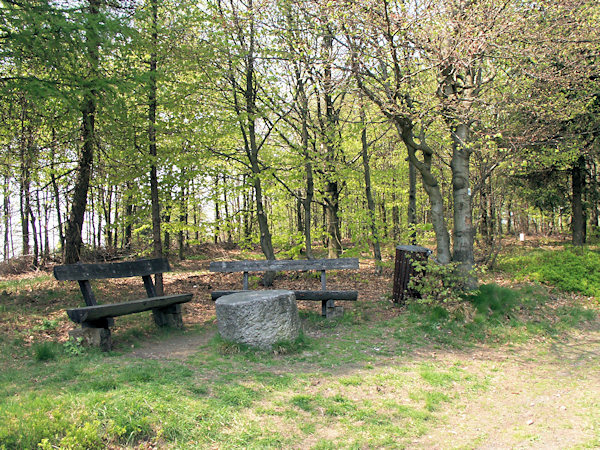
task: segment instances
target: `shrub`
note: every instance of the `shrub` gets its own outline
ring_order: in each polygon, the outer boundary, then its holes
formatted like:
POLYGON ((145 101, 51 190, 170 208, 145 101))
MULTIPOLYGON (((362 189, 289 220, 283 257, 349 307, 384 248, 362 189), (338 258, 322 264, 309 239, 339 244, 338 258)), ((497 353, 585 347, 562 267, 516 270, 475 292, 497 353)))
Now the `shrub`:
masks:
POLYGON ((445 265, 441 265, 433 260, 429 259, 425 261, 414 261, 413 265, 418 274, 409 281, 408 287, 420 294, 420 299, 415 300, 419 302, 428 304, 457 302, 462 300, 462 295, 467 285, 469 275, 465 275, 459 268, 459 263, 452 263, 445 265))
POLYGON ((515 279, 526 279, 552 285, 562 290, 570 292, 580 292, 589 296, 600 297, 600 253, 584 249, 567 248, 560 250, 548 250, 540 249, 529 252, 524 255, 514 255, 502 258, 499 263, 499 269, 511 273, 515 279))

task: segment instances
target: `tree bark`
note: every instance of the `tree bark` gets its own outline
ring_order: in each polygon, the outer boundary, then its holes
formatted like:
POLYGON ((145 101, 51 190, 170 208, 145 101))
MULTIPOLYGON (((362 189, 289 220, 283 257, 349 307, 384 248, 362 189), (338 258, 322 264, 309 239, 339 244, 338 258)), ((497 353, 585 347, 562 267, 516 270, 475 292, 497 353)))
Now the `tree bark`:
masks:
POLYGON ((583 194, 585 187, 585 157, 581 155, 571 169, 572 187, 572 244, 578 246, 583 246, 585 242, 585 223, 583 203, 583 194))
POLYGON ((408 162, 409 170, 409 194, 408 198, 407 221, 410 232, 410 238, 411 244, 416 245, 417 243, 417 235, 416 231, 417 217, 416 192, 416 184, 417 182, 416 169, 414 165, 409 158, 408 162))
POLYGON ((11 237, 10 228, 10 178, 8 174, 4 175, 3 194, 3 219, 4 231, 3 254, 3 258, 6 262, 9 258, 10 248, 10 235, 11 237))
POLYGON ((473 262, 474 264, 473 247, 472 207, 469 177, 469 168, 470 150, 465 146, 469 141, 469 127, 464 124, 459 124, 452 130, 453 150, 451 165, 452 173, 454 233, 453 252, 452 260, 460 264, 459 268, 463 275, 467 277, 468 288, 476 288, 476 281, 472 276, 473 262))
MULTIPOLYGON (((152 20, 151 24, 152 28, 150 41, 151 49, 149 68, 148 121, 149 153, 151 158, 150 179, 153 250, 154 257, 159 258, 163 258, 163 251, 161 235, 161 219, 157 169, 156 162, 157 153, 156 130, 157 90, 157 60, 158 38, 158 0, 151 0, 151 4, 152 20)), ((162 296, 164 291, 163 284, 163 275, 162 274, 155 274, 155 288, 158 296, 162 296)))
MULTIPOLYGON (((64 260, 67 265, 79 261, 82 242, 82 231, 94 155, 95 137, 95 123, 97 91, 92 87, 84 93, 81 106, 82 120, 82 148, 77 171, 70 211, 65 234, 64 260)), ((85 32, 87 55, 90 66, 90 77, 94 79, 97 75, 99 60, 99 40, 97 31, 94 25, 88 23, 85 32)), ((93 20, 99 13, 100 0, 88 0, 88 13, 93 20)))
POLYGON ((382 261, 379 237, 376 222, 376 208, 372 193, 371 182, 370 166, 369 162, 368 145, 366 125, 366 119, 363 105, 361 103, 360 112, 362 125, 361 140, 361 155, 363 164, 365 187, 365 193, 367 202, 369 217, 369 223, 372 239, 373 250, 375 262, 375 274, 380 275, 382 271, 381 261, 382 261))

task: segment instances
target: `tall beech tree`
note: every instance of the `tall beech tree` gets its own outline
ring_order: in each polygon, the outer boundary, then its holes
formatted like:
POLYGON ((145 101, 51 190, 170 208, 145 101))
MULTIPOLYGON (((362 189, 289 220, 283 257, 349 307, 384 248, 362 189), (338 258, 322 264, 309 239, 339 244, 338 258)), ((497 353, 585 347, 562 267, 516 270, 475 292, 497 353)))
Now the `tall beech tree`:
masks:
POLYGON ((493 70, 489 58, 499 33, 499 28, 505 19, 503 6, 490 2, 471 3, 459 0, 423 5, 411 11, 403 7, 403 2, 382 0, 357 3, 351 18, 347 20, 347 36, 352 57, 352 70, 360 88, 380 109, 383 114, 394 126, 407 149, 409 160, 419 172, 430 201, 431 215, 437 243, 437 260, 443 264, 453 261, 458 262, 464 273, 470 273, 473 263, 472 188, 470 181, 470 157, 473 147, 473 125, 478 121, 477 110, 484 87, 493 80, 493 70), (452 252, 445 211, 444 199, 433 159, 445 153, 449 154, 449 165, 452 173, 453 247, 452 252), (450 149, 445 151, 445 137, 432 144, 441 127, 446 128, 450 149))

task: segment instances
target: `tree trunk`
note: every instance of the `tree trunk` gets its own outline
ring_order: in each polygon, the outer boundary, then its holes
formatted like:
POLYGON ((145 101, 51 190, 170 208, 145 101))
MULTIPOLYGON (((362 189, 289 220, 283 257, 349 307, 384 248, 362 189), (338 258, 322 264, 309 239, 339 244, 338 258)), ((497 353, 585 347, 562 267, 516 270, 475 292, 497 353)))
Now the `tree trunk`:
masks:
POLYGON ((585 223, 583 203, 582 199, 585 186, 585 157, 581 155, 571 169, 572 183, 572 244, 578 246, 583 246, 585 242, 585 223))
POLYGON ((416 181, 417 183, 416 169, 414 165, 409 158, 408 162, 409 170, 409 193, 408 200, 407 221, 410 232, 410 240, 411 244, 416 245, 417 243, 417 235, 416 231, 417 217, 416 192, 416 181))
POLYGON ((185 234, 184 229, 188 228, 187 227, 187 222, 188 218, 187 211, 187 199, 185 186, 182 184, 180 196, 180 213, 179 217, 180 221, 180 227, 178 239, 178 243, 179 259, 184 261, 185 255, 184 251, 185 247, 185 234))
POLYGON ((328 197, 325 199, 327 223, 328 245, 328 254, 329 258, 339 258, 342 252, 342 248, 339 221, 339 196, 338 183, 335 181, 327 181, 325 191, 328 197))
POLYGON ((365 191, 369 215, 369 223, 372 239, 373 248, 375 263, 375 274, 380 275, 382 271, 381 261, 382 261, 380 245, 376 221, 376 208, 372 193, 371 184, 370 166, 369 162, 368 145, 365 114, 363 105, 361 103, 360 112, 362 126, 361 139, 361 153, 364 171, 365 191))
POLYGON ((3 257, 6 262, 9 259, 10 247, 10 235, 11 237, 10 228, 10 178, 8 174, 4 175, 3 194, 3 214, 4 234, 3 253, 3 257))
POLYGON ((33 256, 32 265, 36 270, 39 266, 39 247, 40 241, 39 243, 38 236, 36 226, 36 220, 33 211, 32 207, 30 202, 28 208, 28 213, 31 219, 32 234, 33 240, 33 256))
POLYGON ((123 245, 125 249, 131 249, 132 237, 133 213, 133 201, 131 192, 133 188, 132 182, 127 182, 126 188, 127 192, 125 198, 125 227, 123 235, 123 245))
POLYGON ((51 183, 54 194, 56 212, 57 216, 57 222, 59 233, 59 247, 61 254, 64 250, 64 242, 65 240, 63 232, 63 228, 61 208, 60 201, 60 195, 55 173, 55 148, 56 142, 55 131, 53 127, 52 132, 51 159, 51 173, 51 183))
POLYGON ((419 161, 416 155, 416 150, 412 127, 401 120, 396 120, 395 124, 399 134, 403 140, 407 148, 410 161, 420 173, 425 191, 428 195, 430 202, 431 221, 433 226, 436 238, 436 247, 437 259, 439 263, 444 265, 450 263, 451 259, 450 250, 450 239, 444 215, 444 206, 443 197, 437 180, 431 171, 431 161, 433 154, 422 142, 423 161, 419 161))
MULTIPOLYGON (((73 194, 65 236, 64 259, 66 264, 71 264, 79 261, 82 242, 82 231, 94 153, 95 139, 95 120, 97 91, 92 88, 85 92, 81 106, 82 120, 82 147, 73 194)), ((91 68, 90 76, 94 79, 97 75, 99 60, 99 45, 98 34, 95 26, 88 24, 85 33, 87 55, 91 68)), ((100 0, 89 0, 88 9, 90 16, 97 16, 99 12, 100 0)))
POLYGON ((459 268, 463 275, 467 277, 468 288, 476 288, 477 284, 472 272, 474 260, 473 249, 472 207, 469 177, 469 167, 470 151, 465 144, 469 142, 469 130, 467 125, 459 124, 454 129, 452 134, 453 140, 453 150, 451 163, 454 211, 453 255, 452 260, 460 264, 459 268))
MULTIPOLYGON (((161 236, 161 218, 159 197, 158 178, 156 162, 157 153, 156 130, 157 90, 157 60, 158 38, 158 0, 151 0, 152 21, 151 42, 151 50, 149 67, 148 124, 149 152, 152 161, 150 171, 151 204, 153 247, 153 252, 155 258, 163 258, 163 252, 161 236)), ((162 296, 164 291, 163 284, 163 274, 155 274, 155 288, 158 296, 162 296)))

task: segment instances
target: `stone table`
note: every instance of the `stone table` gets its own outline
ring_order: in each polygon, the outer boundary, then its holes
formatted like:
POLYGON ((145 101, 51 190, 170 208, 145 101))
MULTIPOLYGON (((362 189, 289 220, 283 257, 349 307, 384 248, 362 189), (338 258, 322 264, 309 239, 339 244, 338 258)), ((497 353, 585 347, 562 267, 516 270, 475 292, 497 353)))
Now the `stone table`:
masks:
POLYGON ((216 312, 218 324, 218 331, 223 339, 263 349, 271 349, 275 343, 286 341, 293 341, 299 336, 300 324, 295 296, 292 291, 284 290, 268 290, 266 291, 250 291, 240 292, 220 297, 216 302, 216 312))

